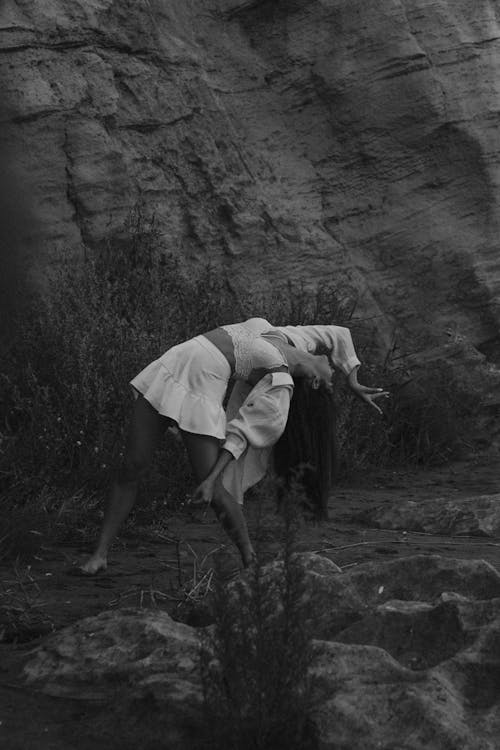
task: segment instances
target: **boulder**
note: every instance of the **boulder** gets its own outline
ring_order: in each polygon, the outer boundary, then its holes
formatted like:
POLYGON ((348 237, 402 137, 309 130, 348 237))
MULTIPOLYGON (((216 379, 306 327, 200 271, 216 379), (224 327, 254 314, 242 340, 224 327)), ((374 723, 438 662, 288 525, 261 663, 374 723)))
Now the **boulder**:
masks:
MULTIPOLYGON (((322 750, 377 750, 460 750, 495 750, 496 735, 489 729, 477 728, 477 718, 470 710, 459 687, 454 685, 441 673, 432 670, 417 672, 406 669, 382 649, 361 645, 349 645, 332 642, 315 642, 316 660, 311 672, 314 679, 314 698, 313 721, 318 737, 318 747, 322 750)), ((495 713, 497 721, 500 714, 497 695, 495 713)))
MULTIPOLYGON (((438 555, 418 555, 381 562, 366 563, 339 574, 332 568, 330 574, 322 561, 318 563, 318 571, 314 573, 314 564, 319 555, 308 555, 305 571, 305 597, 310 615, 312 634, 315 638, 326 639, 337 638, 342 631, 367 617, 373 617, 375 612, 385 612, 378 609, 400 599, 401 617, 405 609, 412 619, 419 617, 442 601, 443 594, 483 601, 500 598, 500 574, 488 563, 481 560, 461 560, 442 557, 438 555)), ((448 617, 446 606, 439 612, 444 618, 448 617)))
POLYGON ((104 612, 82 620, 58 632, 43 644, 24 668, 28 684, 43 685, 44 692, 56 696, 95 700, 104 700, 119 686, 127 688, 133 695, 154 695, 161 685, 162 700, 178 715, 195 715, 200 708, 202 700, 199 678, 199 638, 195 629, 174 620, 164 611, 124 609, 104 612))
MULTIPOLYGON (((309 553, 294 556, 293 562, 301 573, 302 603, 313 642, 309 673, 311 687, 309 716, 317 748, 341 750, 390 750, 496 750, 500 723, 500 574, 484 560, 462 560, 422 555, 384 562, 367 563, 343 572, 326 558, 309 553)), ((142 610, 114 610, 86 619, 49 637, 32 655, 24 670, 29 685, 54 695, 104 699, 123 689, 156 707, 148 720, 168 721, 168 736, 175 737, 175 747, 188 748, 202 728, 202 688, 198 662, 200 637, 208 632, 175 622, 165 612, 142 610)), ((269 597, 268 617, 274 617, 283 576, 283 562, 276 561, 261 570, 262 595, 269 597)), ((253 571, 226 586, 227 600, 250 593, 253 571)))

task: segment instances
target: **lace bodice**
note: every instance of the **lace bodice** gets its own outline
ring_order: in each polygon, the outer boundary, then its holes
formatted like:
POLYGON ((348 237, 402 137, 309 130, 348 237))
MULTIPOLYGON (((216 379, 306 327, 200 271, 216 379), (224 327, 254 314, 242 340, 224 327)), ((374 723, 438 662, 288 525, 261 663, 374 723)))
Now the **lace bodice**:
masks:
POLYGON ((252 330, 244 324, 221 325, 222 330, 227 332, 233 342, 235 361, 235 375, 237 379, 247 380, 253 370, 264 368, 270 370, 287 364, 283 354, 269 342, 263 339, 256 330, 252 330))

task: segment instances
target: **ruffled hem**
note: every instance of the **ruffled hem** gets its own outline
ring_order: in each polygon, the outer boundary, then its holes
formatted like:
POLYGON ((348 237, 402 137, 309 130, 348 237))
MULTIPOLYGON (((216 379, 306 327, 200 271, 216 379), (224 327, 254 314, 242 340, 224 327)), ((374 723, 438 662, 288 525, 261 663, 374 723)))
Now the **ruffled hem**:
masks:
POLYGON ((181 383, 175 380, 172 375, 162 364, 160 360, 156 360, 139 373, 129 384, 138 392, 162 415, 173 419, 182 430, 193 433, 213 436, 221 440, 225 439, 226 417, 222 404, 203 395, 192 392, 181 383))

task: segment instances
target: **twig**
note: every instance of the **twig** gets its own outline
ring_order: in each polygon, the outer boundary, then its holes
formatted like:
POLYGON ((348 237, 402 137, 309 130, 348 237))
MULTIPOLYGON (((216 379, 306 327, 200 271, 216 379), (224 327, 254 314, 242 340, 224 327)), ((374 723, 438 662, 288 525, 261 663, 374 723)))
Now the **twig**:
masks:
MULTIPOLYGON (((407 531, 403 529, 393 529, 377 528, 373 531, 379 531, 397 533, 402 534, 422 536, 427 537, 431 537, 437 540, 441 539, 448 540, 454 540, 452 539, 474 541, 480 543, 485 537, 477 535, 473 536, 456 534, 451 535, 441 534, 434 534, 430 532, 426 532, 412 531, 414 530, 407 531)), ((500 544, 485 541, 481 543, 491 546, 500 546, 500 544)))
POLYGON ((180 588, 182 588, 182 574, 181 565, 180 548, 181 540, 177 538, 176 543, 176 554, 178 570, 178 583, 180 588))
POLYGON ((153 536, 163 541, 165 541, 169 543, 177 543, 181 540, 175 537, 170 537, 160 532, 155 532, 153 536))
POLYGON ((317 554, 323 552, 331 552, 338 551, 355 547, 360 546, 374 544, 380 544, 380 541, 362 541, 364 542, 353 543, 355 544, 346 545, 338 547, 330 547, 324 548, 317 550, 312 551, 317 554))
POLYGON ((202 568, 209 557, 214 554, 225 548, 225 544, 220 544, 220 545, 209 551, 204 557, 200 565, 200 568, 202 568))
MULTIPOLYGON (((312 551, 316 554, 328 552, 335 552, 344 550, 355 547, 367 545, 380 545, 384 543, 383 540, 377 540, 365 541, 337 547, 329 547, 312 551)), ((473 540, 478 540, 478 537, 456 537, 445 537, 446 544, 454 546, 462 546, 462 542, 452 540, 456 539, 473 540)), ((411 544, 411 539, 409 536, 404 539, 394 539, 387 542, 390 544, 399 544, 406 545, 411 544)), ((432 534, 418 533, 422 536, 431 537, 437 541, 444 538, 432 534)), ((482 546, 500 547, 500 543, 486 542, 481 542, 482 546)))
POLYGON ((191 599, 193 599, 193 596, 196 592, 202 585, 208 577, 209 578, 208 583, 205 590, 205 595, 209 589, 211 580, 213 575, 213 570, 210 570, 196 583, 190 591, 186 592, 186 596, 191 599))

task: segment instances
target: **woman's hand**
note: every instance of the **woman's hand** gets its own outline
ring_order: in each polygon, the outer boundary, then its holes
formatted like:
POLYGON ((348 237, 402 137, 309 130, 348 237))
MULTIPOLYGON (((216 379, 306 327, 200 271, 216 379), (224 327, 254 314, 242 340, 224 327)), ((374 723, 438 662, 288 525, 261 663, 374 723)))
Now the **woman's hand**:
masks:
POLYGON ((216 481, 225 468, 233 459, 233 455, 225 449, 221 449, 220 453, 214 466, 209 474, 199 485, 194 492, 189 504, 198 506, 211 504, 215 493, 216 481))
POLYGON ((388 391, 385 391, 381 388, 373 388, 357 384, 357 387, 350 387, 354 394, 368 405, 375 409, 379 414, 383 414, 382 409, 375 403, 378 398, 386 398, 390 395, 388 391))
POLYGON ((375 409, 379 414, 383 414, 382 410, 375 401, 381 398, 388 398, 390 393, 381 388, 376 388, 365 386, 359 383, 357 379, 357 372, 358 368, 357 367, 352 370, 347 379, 348 384, 354 395, 371 407, 375 409))
POLYGON ((214 496, 215 486, 215 482, 216 481, 209 477, 202 482, 201 482, 194 492, 190 504, 199 506, 211 504, 214 496))

